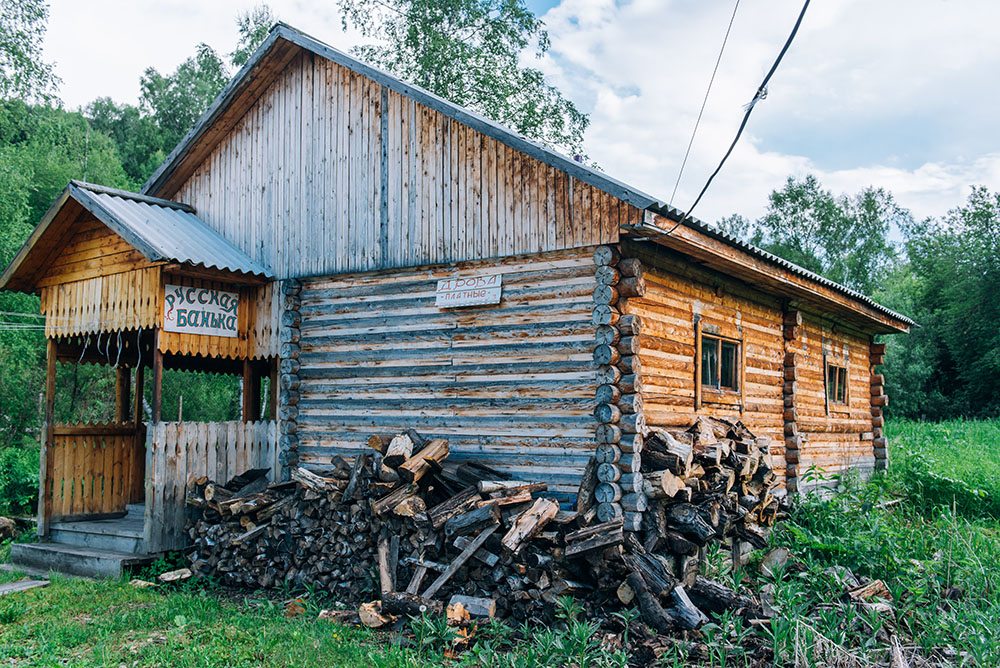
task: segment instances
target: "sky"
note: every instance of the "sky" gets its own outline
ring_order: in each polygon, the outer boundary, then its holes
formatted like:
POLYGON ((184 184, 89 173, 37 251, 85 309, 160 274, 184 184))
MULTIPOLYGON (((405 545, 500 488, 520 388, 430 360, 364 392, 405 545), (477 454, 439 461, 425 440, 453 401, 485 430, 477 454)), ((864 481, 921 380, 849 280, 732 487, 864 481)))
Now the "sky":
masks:
MULTIPOLYGON (((942 215, 965 200, 973 184, 1000 190, 1000 86, 1000 41, 994 35, 1000 16, 1000 2, 982 0, 827 0, 812 2, 797 37, 770 84, 767 98, 757 105, 743 138, 693 215, 709 222, 735 212, 754 219, 765 211, 768 194, 789 178, 814 174, 834 193, 855 193, 868 186, 885 187, 918 218, 942 215)), ((542 60, 528 60, 591 117, 584 144, 591 159, 608 174, 686 211, 732 140, 745 108, 784 42, 801 7, 801 0, 741 0, 677 194, 673 189, 736 0, 527 0, 530 7, 544 18, 552 48, 542 60)), ((235 46, 235 14, 255 4, 252 0, 53 0, 44 54, 62 80, 60 95, 67 108, 76 108, 99 96, 135 104, 142 70, 151 66, 169 73, 202 41, 225 53, 235 46)), ((282 20, 344 51, 364 42, 359 35, 342 30, 336 1, 271 0, 270 5, 282 20)))

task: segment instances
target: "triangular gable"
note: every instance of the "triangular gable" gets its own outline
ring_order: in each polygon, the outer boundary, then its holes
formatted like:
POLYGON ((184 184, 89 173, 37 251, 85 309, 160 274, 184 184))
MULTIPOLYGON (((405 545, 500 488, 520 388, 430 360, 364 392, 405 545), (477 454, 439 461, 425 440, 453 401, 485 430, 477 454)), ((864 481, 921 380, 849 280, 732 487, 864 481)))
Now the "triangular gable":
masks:
MULTIPOLYGON (((274 277, 268 269, 228 242, 197 216, 192 208, 184 204, 76 181, 72 181, 52 206, 13 260, 0 277, 0 289, 34 292, 38 287, 38 281, 76 230, 75 226, 85 212, 97 219, 149 262, 169 262, 264 278, 274 277)), ((122 256, 121 249, 112 243, 111 251, 122 256)))

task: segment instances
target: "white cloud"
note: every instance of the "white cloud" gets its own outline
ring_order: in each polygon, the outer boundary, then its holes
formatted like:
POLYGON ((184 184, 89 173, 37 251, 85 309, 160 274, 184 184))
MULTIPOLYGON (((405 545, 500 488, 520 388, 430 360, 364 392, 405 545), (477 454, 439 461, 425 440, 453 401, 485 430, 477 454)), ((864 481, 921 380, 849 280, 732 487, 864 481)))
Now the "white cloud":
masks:
MULTIPOLYGON (((816 174, 834 191, 855 192, 868 185, 885 186, 918 216, 938 215, 962 201, 973 183, 1000 189, 1000 139, 992 129, 1000 94, 987 85, 1000 62, 1000 44, 990 33, 1000 15, 1000 6, 987 2, 845 0, 812 4, 795 42, 771 84, 768 98, 757 107, 742 141, 695 214, 709 221, 736 211, 752 217, 761 214, 768 193, 790 175, 816 174)), ((543 69, 592 114, 587 139, 589 153, 606 171, 657 196, 669 198, 733 6, 730 2, 566 0, 545 15, 554 47, 543 69)), ((798 0, 741 4, 675 203, 680 209, 688 206, 731 142, 744 109, 787 35, 801 6, 798 0)))

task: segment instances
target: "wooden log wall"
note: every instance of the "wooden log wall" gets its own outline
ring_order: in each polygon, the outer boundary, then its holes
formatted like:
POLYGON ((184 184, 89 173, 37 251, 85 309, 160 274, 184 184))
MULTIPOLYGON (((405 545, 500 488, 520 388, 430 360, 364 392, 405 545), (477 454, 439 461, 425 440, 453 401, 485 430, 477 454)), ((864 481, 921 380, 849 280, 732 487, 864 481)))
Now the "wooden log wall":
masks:
POLYGON ((280 321, 280 342, 279 385, 278 414, 280 435, 279 452, 280 480, 287 480, 291 470, 298 465, 298 422, 301 382, 299 377, 301 346, 301 303, 302 283, 295 279, 289 279, 281 282, 280 291, 282 295, 282 313, 280 321))
POLYGON ((796 492, 798 488, 798 466, 800 459, 802 440, 798 430, 798 416, 796 404, 796 393, 798 374, 798 354, 796 350, 802 324, 802 313, 794 308, 789 308, 784 311, 783 324, 783 334, 785 345, 785 351, 783 375, 783 398, 785 482, 787 492, 796 492))
MULTIPOLYGON (((641 362, 642 396, 646 423, 652 427, 687 428, 699 414, 741 419, 758 436, 771 438, 774 443, 783 443, 784 424, 784 398, 783 385, 785 350, 782 303, 730 278, 692 267, 688 259, 664 251, 650 252, 637 243, 623 244, 623 252, 640 258, 644 265, 645 295, 627 300, 624 312, 641 317, 641 330, 638 336, 638 356, 641 362), (700 377, 696 378, 698 347, 698 335, 701 330, 741 341, 744 367, 740 392, 735 394, 702 392, 700 377)), ((772 467, 783 478, 785 463, 780 455, 772 458, 772 467)))
POLYGON ((390 433, 412 428, 429 438, 448 438, 452 461, 474 460, 508 472, 517 479, 546 482, 555 493, 567 499, 575 494, 583 468, 594 452, 594 328, 592 321, 594 282, 593 248, 587 248, 487 261, 339 276, 304 281, 301 300, 300 396, 297 414, 299 458, 302 465, 323 466, 335 455, 352 455, 369 450, 365 439, 373 432, 390 433), (500 305, 442 309, 435 306, 436 281, 457 276, 485 276, 502 274, 503 291, 500 305))
POLYGON ((887 469, 889 464, 888 442, 884 434, 884 409, 888 404, 888 397, 885 392, 885 380, 884 375, 878 372, 877 367, 884 363, 885 343, 876 343, 873 339, 869 347, 869 356, 871 379, 871 416, 874 471, 883 471, 887 469))
POLYGON ((832 324, 808 313, 803 313, 798 338, 790 342, 789 350, 795 353, 795 416, 800 445, 797 473, 799 490, 830 483, 830 477, 854 469, 864 476, 874 469, 872 434, 870 337, 832 324), (826 363, 847 367, 847 403, 839 405, 827 400, 825 370, 826 363))
POLYGON ((135 427, 129 423, 82 425, 57 425, 52 428, 51 441, 46 447, 45 460, 45 478, 40 493, 46 496, 47 520, 54 521, 112 514, 125 512, 127 503, 132 502, 133 478, 142 476, 142 467, 135 455, 134 441, 135 427))
POLYGON ((304 53, 293 60, 177 192, 158 193, 190 204, 222 235, 283 278, 324 275, 534 253, 548 250, 617 242, 620 224, 642 222, 641 211, 379 84, 320 57, 304 53))
POLYGON ((185 501, 187 485, 192 478, 206 476, 212 480, 225 481, 251 468, 271 468, 270 477, 273 481, 278 473, 277 457, 278 431, 275 421, 248 422, 232 421, 207 423, 187 422, 160 422, 149 425, 147 432, 146 457, 145 547, 147 552, 152 553, 184 548, 189 543, 185 530, 185 501))
POLYGON ((629 298, 641 298, 646 292, 643 265, 637 258, 622 258, 620 246, 600 246, 594 253, 597 284, 594 294, 593 324, 596 328, 595 337, 594 361, 597 368, 597 383, 595 417, 597 421, 595 458, 597 483, 594 493, 598 518, 602 522, 623 519, 626 530, 637 531, 642 528, 642 517, 647 507, 640 467, 645 427, 640 350, 641 316, 626 313, 629 298))

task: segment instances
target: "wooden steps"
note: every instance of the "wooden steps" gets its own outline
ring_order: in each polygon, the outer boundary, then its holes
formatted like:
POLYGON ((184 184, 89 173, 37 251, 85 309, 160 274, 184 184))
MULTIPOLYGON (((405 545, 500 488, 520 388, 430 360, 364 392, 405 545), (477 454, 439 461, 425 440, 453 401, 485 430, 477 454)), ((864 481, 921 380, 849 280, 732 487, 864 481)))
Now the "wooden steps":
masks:
POLYGON ((15 544, 11 546, 11 563, 16 567, 22 566, 35 572, 48 572, 53 571, 73 575, 92 577, 118 578, 130 568, 150 562, 154 558, 144 554, 126 553, 53 543, 37 543, 33 544, 15 544))
POLYGON ((119 577, 130 567, 151 561, 144 548, 144 507, 140 505, 129 505, 127 514, 123 518, 51 523, 46 541, 33 544, 16 544, 11 546, 11 563, 14 567, 41 573, 52 571, 90 577, 119 577))

